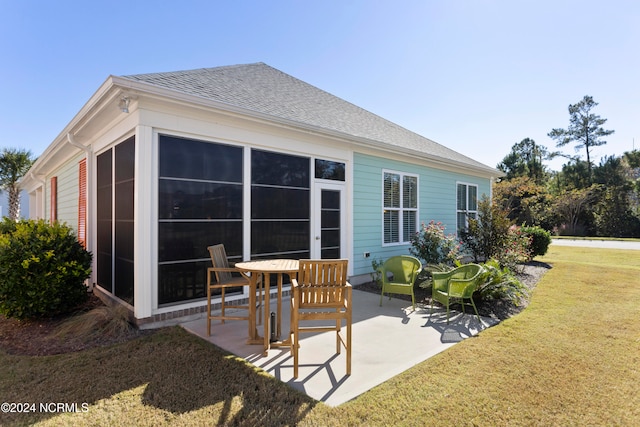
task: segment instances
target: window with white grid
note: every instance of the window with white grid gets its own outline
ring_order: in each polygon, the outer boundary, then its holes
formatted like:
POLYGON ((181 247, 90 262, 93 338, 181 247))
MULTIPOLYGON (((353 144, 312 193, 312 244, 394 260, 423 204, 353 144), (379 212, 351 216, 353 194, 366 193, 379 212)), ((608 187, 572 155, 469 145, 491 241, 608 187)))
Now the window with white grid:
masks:
POLYGON ((416 232, 417 228, 418 214, 418 176, 399 172, 385 171, 383 174, 383 244, 394 244, 409 243, 412 235, 416 232))

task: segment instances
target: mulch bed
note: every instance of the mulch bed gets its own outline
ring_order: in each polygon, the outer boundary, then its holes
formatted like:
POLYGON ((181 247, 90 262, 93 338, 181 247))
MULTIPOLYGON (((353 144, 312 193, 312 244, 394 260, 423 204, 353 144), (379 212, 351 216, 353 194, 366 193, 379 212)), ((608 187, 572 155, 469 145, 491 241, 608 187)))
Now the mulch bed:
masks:
POLYGON ((143 335, 147 335, 152 332, 133 329, 127 334, 118 336, 97 336, 90 339, 84 339, 69 337, 60 338, 55 335, 56 329, 71 316, 84 313, 105 305, 95 294, 90 294, 88 300, 83 304, 71 315, 60 316, 30 320, 18 320, 0 315, 0 349, 11 355, 42 356, 67 353, 123 342, 143 335))

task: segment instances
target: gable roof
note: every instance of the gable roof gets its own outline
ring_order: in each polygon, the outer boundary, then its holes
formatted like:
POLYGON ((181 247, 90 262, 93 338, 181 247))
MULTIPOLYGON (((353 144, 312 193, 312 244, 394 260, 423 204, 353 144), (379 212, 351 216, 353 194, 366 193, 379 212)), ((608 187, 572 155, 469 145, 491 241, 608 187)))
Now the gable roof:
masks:
POLYGON ((263 63, 197 69, 185 71, 167 72, 122 76, 121 78, 144 83, 226 104, 234 107, 306 126, 317 128, 420 153, 430 158, 473 168, 495 176, 502 175, 499 171, 411 131, 318 88, 263 63))

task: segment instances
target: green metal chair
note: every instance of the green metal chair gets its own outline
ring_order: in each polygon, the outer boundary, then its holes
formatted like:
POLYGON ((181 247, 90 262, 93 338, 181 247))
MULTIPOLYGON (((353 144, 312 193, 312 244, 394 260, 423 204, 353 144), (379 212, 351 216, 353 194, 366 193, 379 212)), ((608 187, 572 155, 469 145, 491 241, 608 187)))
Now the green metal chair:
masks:
POLYGON ((383 297, 385 293, 389 294, 389 300, 392 294, 396 294, 411 295, 413 310, 415 310, 414 284, 418 275, 422 270, 422 264, 417 258, 406 255, 392 257, 386 260, 377 270, 381 274, 382 290, 380 301, 380 307, 382 304, 383 297), (391 278, 389 276, 390 272, 391 278))
POLYGON ((437 301, 446 307, 447 319, 447 323, 449 323, 449 308, 452 300, 459 301, 462 306, 463 314, 465 304, 472 306, 479 321, 481 322, 478 312, 472 297, 473 294, 480 285, 484 270, 482 266, 475 264, 467 264, 447 272, 432 272, 433 281, 432 292, 432 303, 430 307, 430 316, 433 308, 433 301, 437 301), (469 300, 470 304, 463 301, 469 300))

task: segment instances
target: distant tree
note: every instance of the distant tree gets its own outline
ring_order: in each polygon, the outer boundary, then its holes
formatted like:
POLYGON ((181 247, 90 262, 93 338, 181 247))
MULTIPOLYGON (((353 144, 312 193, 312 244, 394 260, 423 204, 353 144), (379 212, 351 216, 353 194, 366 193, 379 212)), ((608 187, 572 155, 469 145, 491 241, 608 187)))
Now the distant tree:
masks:
POLYGON ((623 187, 629 184, 627 179, 628 173, 624 163, 621 157, 611 156, 606 156, 600 161, 600 165, 594 169, 594 180, 596 183, 605 185, 610 187, 613 186, 618 186, 623 187))
POLYGON ((511 179, 524 176, 528 177, 538 184, 543 182, 545 174, 545 169, 542 161, 548 159, 550 153, 545 146, 536 144, 534 140, 529 138, 525 138, 520 142, 513 145, 510 153, 496 167, 506 174, 506 179, 511 179))
POLYGON ((632 188, 629 196, 630 208, 634 215, 640 217, 640 150, 632 150, 634 151, 624 153, 623 158, 624 163, 628 166, 628 179, 632 188))
POLYGON ((597 236, 616 237, 638 237, 640 233, 640 219, 637 215, 637 199, 636 182, 634 178, 636 174, 629 164, 629 156, 618 157, 614 156, 607 156, 601 160, 600 165, 594 168, 594 178, 597 184, 601 184, 596 202, 593 207, 594 228, 597 236))
POLYGON ((598 105, 591 96, 586 95, 582 100, 575 104, 569 105, 570 123, 568 129, 556 128, 547 134, 548 136, 556 141, 558 147, 562 147, 572 142, 576 142, 575 150, 578 151, 584 148, 586 153, 586 161, 588 172, 588 179, 590 184, 592 179, 592 166, 591 151, 593 147, 601 146, 607 143, 602 138, 614 133, 614 130, 606 130, 601 127, 607 120, 591 112, 598 105))
POLYGON ((499 207, 507 212, 509 219, 518 225, 539 226, 547 230, 551 230, 555 224, 552 206, 554 199, 545 186, 538 184, 532 179, 526 176, 522 176, 508 180, 503 180, 495 184, 493 188, 493 202, 499 207))
POLYGON ((572 160, 562 166, 562 170, 557 174, 556 179, 558 183, 558 188, 559 194, 566 190, 577 189, 583 189, 590 186, 592 181, 589 177, 589 168, 587 162, 580 160, 572 160))
POLYGON ((633 169, 637 169, 640 168, 640 150, 634 150, 629 152, 625 152, 623 156, 629 167, 633 169))
POLYGON ((4 148, 0 153, 0 188, 8 192, 9 200, 9 218, 15 221, 19 220, 20 212, 20 190, 18 186, 18 182, 30 168, 34 161, 31 151, 14 148, 4 148))
POLYGON ((599 186, 595 185, 587 188, 570 190, 565 192, 562 196, 557 198, 554 205, 554 209, 560 218, 565 229, 565 233, 571 235, 577 235, 582 234, 579 225, 580 219, 585 212, 596 197, 599 186))

